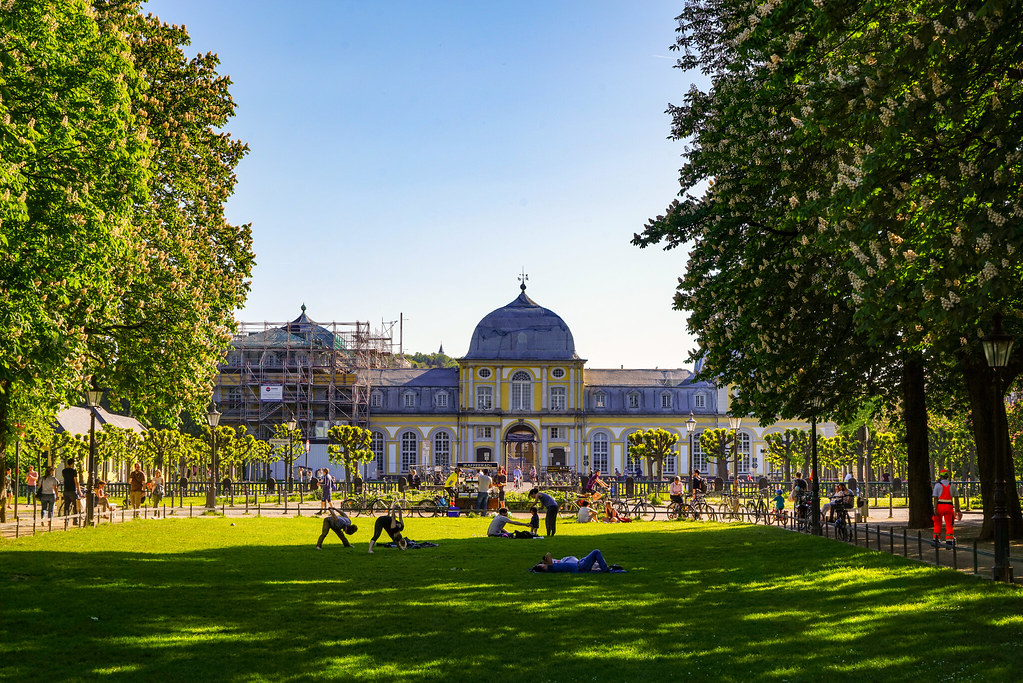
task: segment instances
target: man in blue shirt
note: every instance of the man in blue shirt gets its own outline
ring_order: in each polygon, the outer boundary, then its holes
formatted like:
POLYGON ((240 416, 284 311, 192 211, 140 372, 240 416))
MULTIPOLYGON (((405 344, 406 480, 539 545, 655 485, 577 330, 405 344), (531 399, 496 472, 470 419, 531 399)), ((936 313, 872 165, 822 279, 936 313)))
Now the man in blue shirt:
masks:
POLYGON ((532 488, 529 493, 530 497, 546 508, 545 527, 546 531, 545 535, 549 537, 555 535, 556 531, 557 514, 559 510, 559 506, 556 500, 548 494, 540 492, 538 488, 532 488))

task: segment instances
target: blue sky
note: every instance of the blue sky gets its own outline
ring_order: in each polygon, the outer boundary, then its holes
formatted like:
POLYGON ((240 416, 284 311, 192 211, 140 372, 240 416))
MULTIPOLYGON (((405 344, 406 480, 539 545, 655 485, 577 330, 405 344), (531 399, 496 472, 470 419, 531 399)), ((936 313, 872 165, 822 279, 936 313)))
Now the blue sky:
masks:
POLYGON ((303 302, 315 321, 369 320, 375 328, 404 316, 404 350, 464 354, 477 321, 518 296, 518 274, 525 269, 530 297, 559 314, 573 331, 578 354, 593 368, 687 367, 693 341, 670 301, 686 254, 632 247, 628 242, 649 217, 661 213, 678 191, 681 144, 668 140, 667 103, 680 102, 691 77, 675 68, 669 49, 682 0, 521 2, 267 2, 260 0, 152 0, 145 8, 168 22, 188 26, 193 52, 218 52, 239 110, 227 129, 252 147, 238 169, 238 187, 228 206, 229 221, 252 224, 257 261, 248 302, 237 318, 247 321, 281 321, 296 317, 303 302))

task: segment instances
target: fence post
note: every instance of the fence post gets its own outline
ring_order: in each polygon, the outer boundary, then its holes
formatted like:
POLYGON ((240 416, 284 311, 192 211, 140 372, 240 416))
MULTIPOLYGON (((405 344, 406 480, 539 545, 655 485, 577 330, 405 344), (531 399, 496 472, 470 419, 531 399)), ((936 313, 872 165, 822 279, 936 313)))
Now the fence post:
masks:
POLYGON ((976 576, 979 572, 978 565, 978 558, 977 554, 978 546, 978 540, 974 538, 973 543, 973 571, 976 576))
POLYGON ((890 528, 889 530, 890 544, 890 554, 894 555, 894 529, 890 528))
POLYGON ((189 517, 191 518, 193 515, 193 505, 194 504, 190 503, 189 508, 189 517))

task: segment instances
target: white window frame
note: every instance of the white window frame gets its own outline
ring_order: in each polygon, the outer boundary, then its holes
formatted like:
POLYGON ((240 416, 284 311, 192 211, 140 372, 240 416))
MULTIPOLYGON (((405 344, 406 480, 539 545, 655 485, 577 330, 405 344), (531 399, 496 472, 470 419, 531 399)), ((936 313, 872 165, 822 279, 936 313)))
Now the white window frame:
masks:
POLYGON ((435 434, 433 440, 433 462, 435 466, 440 466, 446 468, 451 465, 451 435, 445 431, 440 431, 435 434))
POLYGON ((640 408, 640 396, 639 392, 634 391, 630 391, 626 396, 626 404, 628 409, 636 410, 640 408))
POLYGON ((475 431, 475 439, 493 439, 493 431, 491 426, 476 426, 475 431))
POLYGON ((669 392, 663 392, 661 395, 661 409, 671 409, 673 403, 672 398, 672 394, 669 392))
POLYGON ((440 391, 435 396, 435 403, 438 408, 448 408, 448 393, 444 391, 440 391))
POLYGON ((476 409, 480 411, 489 411, 493 410, 494 406, 493 398, 494 394, 494 389, 490 386, 478 386, 476 389, 476 409))
POLYGON ((549 407, 551 411, 565 411, 567 408, 567 387, 554 386, 556 387, 550 387, 550 403, 549 407))
POLYGON ((374 468, 379 470, 384 457, 385 443, 384 437, 382 433, 374 430, 371 434, 370 449, 373 453, 373 460, 366 465, 373 464, 374 468))
POLYGON ((513 374, 510 381, 510 409, 516 411, 528 411, 532 409, 532 396, 533 382, 532 378, 528 372, 520 370, 513 374))
POLYGON ((410 468, 418 465, 419 449, 419 442, 418 433, 411 431, 407 431, 402 434, 401 438, 400 471, 402 473, 407 473, 410 468))
POLYGON ((694 404, 695 408, 706 408, 706 399, 705 395, 701 394, 696 394, 694 398, 694 404))
POLYGON ((743 432, 738 432, 738 445, 737 449, 739 454, 739 467, 740 473, 746 473, 748 474, 752 472, 751 453, 751 446, 752 440, 750 434, 743 432))
POLYGON ((371 392, 370 403, 370 408, 381 408, 383 404, 383 397, 382 392, 378 391, 371 392))
POLYGON ((591 438, 591 466, 593 470, 599 470, 603 473, 607 473, 610 463, 610 437, 606 434, 602 432, 596 432, 591 438))
POLYGON ((556 426, 552 426, 548 428, 549 430, 549 438, 553 440, 560 440, 564 438, 561 431, 562 427, 556 426))
POLYGON ((402 403, 404 408, 416 408, 416 393, 411 391, 407 391, 402 394, 402 403))
POLYGON ((607 394, 603 391, 597 391, 594 395, 595 402, 595 407, 602 409, 606 407, 606 398, 607 394))
POLYGON ((704 454, 700 442, 700 433, 694 432, 691 439, 692 447, 692 470, 698 470, 703 474, 709 474, 707 467, 707 459, 704 454))
POLYGON ((477 372, 478 376, 483 379, 487 379, 492 376, 492 372, 490 368, 480 368, 477 372))
POLYGON ((551 372, 551 377, 557 379, 561 379, 565 377, 566 371, 562 368, 554 368, 551 372))

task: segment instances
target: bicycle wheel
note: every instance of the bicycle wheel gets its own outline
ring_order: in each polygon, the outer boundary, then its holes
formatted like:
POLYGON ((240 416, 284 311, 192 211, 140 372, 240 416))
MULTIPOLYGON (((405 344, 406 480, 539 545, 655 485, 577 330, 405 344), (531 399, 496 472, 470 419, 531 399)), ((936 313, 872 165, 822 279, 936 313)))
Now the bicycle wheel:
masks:
POLYGON ((683 504, 675 502, 671 502, 666 509, 666 516, 669 521, 673 521, 678 519, 685 514, 681 511, 683 510, 683 504))
POLYGON ((646 521, 652 521, 656 515, 656 508, 653 506, 645 502, 639 502, 631 509, 631 518, 646 521))
POLYGON ((376 499, 375 500, 369 501, 365 508, 368 515, 379 516, 387 515, 389 513, 390 507, 383 499, 376 499))
POLYGON ((362 512, 362 507, 359 500, 351 498, 342 500, 341 507, 342 511, 350 516, 359 516, 362 512))
POLYGON ((578 516, 579 507, 576 501, 571 499, 567 499, 561 503, 559 514, 565 519, 578 516))
POLYGON ((440 513, 440 508, 436 501, 432 499, 423 499, 416 504, 414 508, 415 512, 421 517, 437 517, 440 513))

